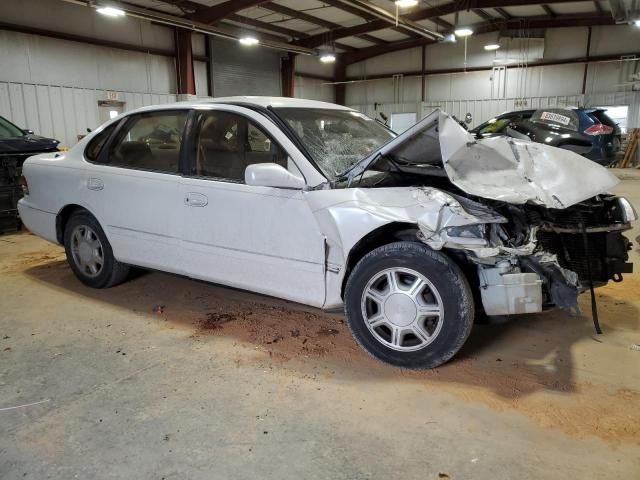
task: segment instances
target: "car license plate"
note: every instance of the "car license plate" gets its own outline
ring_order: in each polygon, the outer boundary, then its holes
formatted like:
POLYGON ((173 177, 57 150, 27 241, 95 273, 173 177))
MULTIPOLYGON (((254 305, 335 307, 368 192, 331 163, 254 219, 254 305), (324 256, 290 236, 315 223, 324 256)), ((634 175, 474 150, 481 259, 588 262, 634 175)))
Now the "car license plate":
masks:
POLYGON ((549 112, 543 112, 540 118, 544 120, 546 120, 562 124, 563 125, 568 125, 570 121, 570 117, 569 117, 555 113, 549 112))

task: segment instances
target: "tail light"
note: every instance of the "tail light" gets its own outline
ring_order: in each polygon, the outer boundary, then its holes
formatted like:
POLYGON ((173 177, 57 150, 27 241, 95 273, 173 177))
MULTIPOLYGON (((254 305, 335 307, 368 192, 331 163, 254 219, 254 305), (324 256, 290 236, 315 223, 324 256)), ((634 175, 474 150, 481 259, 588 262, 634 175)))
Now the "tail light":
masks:
POLYGON ((24 195, 29 195, 29 190, 27 180, 25 176, 23 175, 22 175, 19 180, 19 186, 20 186, 22 190, 24 195))
POLYGON ((613 127, 604 124, 598 123, 588 128, 583 132, 586 134, 595 136, 598 135, 603 135, 610 134, 614 131, 613 127))

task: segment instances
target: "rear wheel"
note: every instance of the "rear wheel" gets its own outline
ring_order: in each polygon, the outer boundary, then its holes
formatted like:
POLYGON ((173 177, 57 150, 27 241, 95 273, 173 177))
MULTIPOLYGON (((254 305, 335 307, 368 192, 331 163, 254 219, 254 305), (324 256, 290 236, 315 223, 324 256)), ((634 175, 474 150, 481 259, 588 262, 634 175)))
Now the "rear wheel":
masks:
POLYGON ((473 297, 467 281, 459 267, 445 255, 416 242, 397 242, 377 248, 368 254, 357 264, 348 280, 345 292, 345 307, 348 323, 358 343, 370 354, 381 361, 406 368, 433 368, 445 363, 461 348, 470 333, 474 318, 474 308, 473 297))
POLYGON ((67 223, 64 233, 64 245, 68 262, 77 277, 85 284, 94 288, 105 288, 113 286, 125 280, 129 272, 129 266, 121 263, 115 259, 110 245, 100 225, 92 215, 85 211, 78 211, 71 216, 67 223))

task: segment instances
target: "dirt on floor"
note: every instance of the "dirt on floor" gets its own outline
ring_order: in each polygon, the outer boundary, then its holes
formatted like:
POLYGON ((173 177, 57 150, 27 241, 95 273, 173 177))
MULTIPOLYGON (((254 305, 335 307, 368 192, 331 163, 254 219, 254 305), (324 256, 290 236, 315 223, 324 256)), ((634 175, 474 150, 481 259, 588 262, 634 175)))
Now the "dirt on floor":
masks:
POLYGON ((236 363, 272 361, 292 375, 308 375, 312 364, 322 366, 323 375, 367 378, 373 376, 394 377, 413 382, 421 388, 442 390, 470 402, 479 402, 499 411, 509 411, 524 415, 539 425, 578 437, 595 436, 611 444, 640 443, 640 394, 637 374, 640 363, 640 275, 629 275, 621 285, 613 283, 598 290, 599 308, 605 335, 596 336, 591 325, 588 296, 581 297, 583 316, 575 317, 563 312, 550 312, 522 317, 498 324, 476 326, 467 344, 451 363, 430 371, 410 371, 393 368, 372 360, 354 342, 342 315, 325 313, 296 304, 220 287, 167 274, 138 272, 126 284, 107 290, 92 290, 80 284, 67 266, 61 247, 49 245, 0 263, 2 275, 28 275, 40 281, 99 301, 111 303, 152 318, 163 328, 189 329, 193 336, 205 343, 213 342, 217 336, 232 337, 238 346, 250 348, 237 350, 236 363))

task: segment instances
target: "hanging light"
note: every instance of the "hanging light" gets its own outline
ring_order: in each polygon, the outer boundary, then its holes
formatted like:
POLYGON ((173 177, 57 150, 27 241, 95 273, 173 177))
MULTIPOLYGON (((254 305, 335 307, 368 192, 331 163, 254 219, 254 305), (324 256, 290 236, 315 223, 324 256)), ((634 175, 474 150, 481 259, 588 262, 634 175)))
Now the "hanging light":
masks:
POLYGON ((418 0, 395 0, 395 3, 398 8, 410 8, 415 6, 419 3, 418 0))
POLYGON ((484 46, 484 50, 490 51, 494 51, 500 48, 500 45, 498 44, 488 44, 484 46))
POLYGON ((325 52, 321 54, 319 58, 321 63, 333 63, 336 61, 336 57, 334 53, 329 52, 325 52))
POLYGON ((245 46, 254 46, 258 44, 259 44, 259 40, 256 37, 252 36, 244 36, 240 38, 239 39, 240 44, 244 45, 245 46))
POLYGON ((465 28, 461 27, 455 30, 454 29, 454 34, 458 37, 467 37, 473 34, 473 30, 469 28, 463 27, 465 28))
POLYGON ((125 16, 125 12, 122 10, 118 8, 108 6, 104 6, 96 9, 97 12, 103 15, 111 17, 121 17, 125 16))

